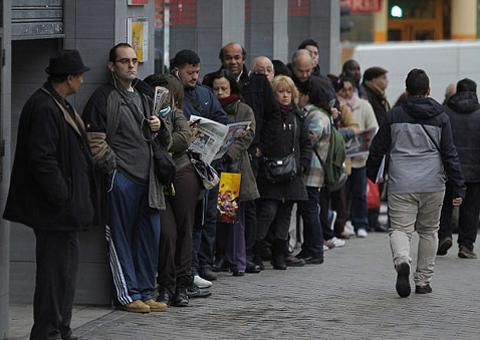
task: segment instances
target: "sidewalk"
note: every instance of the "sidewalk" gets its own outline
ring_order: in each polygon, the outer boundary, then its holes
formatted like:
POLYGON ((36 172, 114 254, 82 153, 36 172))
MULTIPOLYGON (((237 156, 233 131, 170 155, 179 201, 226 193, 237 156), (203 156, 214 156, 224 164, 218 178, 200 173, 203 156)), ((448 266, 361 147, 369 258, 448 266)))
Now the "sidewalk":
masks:
MULTIPOLYGON (((474 340, 480 339, 480 260, 461 260, 457 256, 458 249, 455 243, 447 256, 437 258, 436 274, 432 283, 433 293, 428 295, 412 295, 405 299, 399 299, 394 287, 396 276, 394 272, 386 234, 371 233, 367 239, 351 239, 345 247, 325 252, 325 264, 308 266, 301 268, 289 268, 284 272, 269 269, 259 274, 248 274, 244 277, 234 277, 224 272, 214 284, 212 297, 207 299, 194 299, 188 308, 170 308, 168 312, 141 315, 95 307, 77 308, 73 317, 75 333, 91 340, 196 339, 419 339, 474 340)), ((31 312, 25 307, 14 306, 12 310, 12 339, 20 339, 27 334, 31 325, 31 312)))

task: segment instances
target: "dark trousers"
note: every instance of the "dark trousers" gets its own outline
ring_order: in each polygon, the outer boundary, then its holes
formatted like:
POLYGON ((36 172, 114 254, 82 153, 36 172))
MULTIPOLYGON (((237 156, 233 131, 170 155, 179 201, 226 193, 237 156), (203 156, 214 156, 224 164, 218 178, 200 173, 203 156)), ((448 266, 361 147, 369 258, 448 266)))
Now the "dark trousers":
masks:
POLYGON ((198 263, 197 272, 203 268, 212 268, 214 259, 215 251, 216 228, 217 216, 217 208, 218 186, 217 186, 206 193, 205 219, 203 227, 197 226, 194 232, 200 233, 200 235, 194 235, 199 243, 199 247, 197 255, 198 257, 198 263))
POLYGON ((148 204, 148 191, 146 185, 135 182, 119 171, 114 175, 112 188, 108 196, 108 224, 106 228, 106 236, 109 248, 109 260, 118 303, 124 305, 140 299, 144 301, 154 298, 155 278, 158 268, 158 259, 160 232, 160 218, 159 211, 150 208, 148 204))
POLYGON ((320 193, 320 199, 319 203, 320 207, 320 219, 322 227, 323 239, 328 241, 334 237, 334 232, 330 228, 330 201, 331 203, 330 195, 330 191, 326 187, 322 187, 320 193))
POLYGON ((256 239, 257 220, 256 215, 256 200, 252 200, 241 203, 245 206, 245 243, 247 259, 250 261, 253 261, 254 255, 254 250, 256 239))
MULTIPOLYGON (((480 208, 480 183, 465 183, 467 188, 464 201, 463 202, 459 209, 459 220, 458 224, 459 228, 458 243, 472 250, 476 239, 478 229, 480 208)), ((452 204, 453 197, 451 184, 447 183, 444 201, 441 214, 439 234, 438 236, 440 240, 447 237, 452 237, 452 227, 451 223, 453 207, 452 204)))
POLYGON ((67 232, 57 231, 42 231, 36 230, 36 277, 33 307, 34 321, 30 336, 30 340, 48 340, 69 337, 72 332, 70 326, 78 266, 78 258, 79 248, 78 233, 74 231, 67 232))
POLYGON ((257 241, 263 241, 269 232, 271 232, 273 239, 284 240, 288 240, 288 234, 292 209, 293 205, 293 201, 289 201, 283 202, 279 200, 265 199, 259 199, 257 202, 257 241))
POLYGON ((157 281, 160 287, 166 289, 171 293, 175 292, 176 287, 189 287, 191 280, 192 250, 192 236, 193 226, 195 219, 195 209, 197 204, 200 191, 200 182, 191 164, 190 165, 179 170, 176 174, 174 183, 175 191, 175 195, 170 197, 166 201, 166 210, 160 212, 160 217, 162 222, 162 226, 160 236, 160 243, 157 281))
POLYGON ((344 228, 349 216, 347 204, 347 191, 346 186, 344 186, 337 191, 330 193, 331 197, 331 201, 332 209, 337 212, 337 218, 334 227, 334 232, 336 236, 340 236, 344 232, 344 228))
POLYGON ((245 230, 244 226, 245 224, 245 211, 244 202, 240 202, 235 223, 231 224, 225 223, 217 223, 217 238, 216 242, 217 248, 217 256, 224 256, 228 263, 229 263, 232 270, 241 272, 245 272, 246 266, 245 230))
POLYGON ((302 217, 303 221, 303 226, 304 242, 302 245, 302 252, 307 256, 318 258, 323 258, 323 248, 324 240, 322 228, 322 222, 320 218, 320 202, 322 193, 319 188, 307 187, 308 199, 307 201, 298 202, 298 210, 302 217))
POLYGON ((368 208, 366 194, 367 185, 366 166, 361 168, 352 168, 352 172, 347 182, 348 191, 349 195, 349 199, 350 215, 352 223, 356 231, 360 229, 368 230, 368 208))

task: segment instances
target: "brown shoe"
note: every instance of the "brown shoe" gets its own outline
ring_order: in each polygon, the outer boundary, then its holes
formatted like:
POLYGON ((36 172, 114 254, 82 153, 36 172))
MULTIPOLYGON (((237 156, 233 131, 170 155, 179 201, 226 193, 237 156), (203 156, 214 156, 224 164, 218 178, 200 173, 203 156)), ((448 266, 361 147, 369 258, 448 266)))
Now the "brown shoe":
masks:
POLYGON ((142 301, 140 300, 136 300, 126 305, 122 305, 122 309, 128 312, 139 313, 149 313, 151 310, 150 306, 142 301))
POLYGON ((151 312, 163 312, 167 310, 168 308, 167 304, 160 302, 158 302, 152 299, 150 299, 148 300, 143 302, 145 305, 149 306, 151 312))

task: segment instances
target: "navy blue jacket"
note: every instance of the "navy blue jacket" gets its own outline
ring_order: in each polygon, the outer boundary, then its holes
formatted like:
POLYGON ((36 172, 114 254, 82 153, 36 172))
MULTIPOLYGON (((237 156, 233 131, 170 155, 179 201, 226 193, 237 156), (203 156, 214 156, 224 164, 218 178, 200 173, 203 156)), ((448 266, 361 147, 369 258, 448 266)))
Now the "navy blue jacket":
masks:
POLYGON ((210 89, 204 85, 198 84, 192 88, 185 88, 185 95, 183 105, 183 111, 187 119, 189 120, 191 115, 201 116, 226 125, 226 124, 230 123, 228 116, 223 110, 221 105, 210 89))

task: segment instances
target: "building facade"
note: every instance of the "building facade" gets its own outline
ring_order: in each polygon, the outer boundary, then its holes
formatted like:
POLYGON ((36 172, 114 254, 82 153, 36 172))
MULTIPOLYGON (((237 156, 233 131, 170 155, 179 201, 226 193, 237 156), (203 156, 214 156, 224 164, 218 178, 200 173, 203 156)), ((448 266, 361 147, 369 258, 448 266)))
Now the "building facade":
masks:
MULTIPOLYGON (((26 100, 46 79, 45 68, 51 55, 63 48, 74 48, 79 50, 85 62, 91 69, 86 75, 83 87, 71 100, 80 113, 93 90, 109 78, 106 66, 109 50, 115 43, 130 41, 142 59, 139 69, 139 77, 167 70, 169 58, 182 48, 196 49, 202 60, 202 73, 209 72, 219 67, 218 52, 222 45, 231 41, 237 41, 245 45, 251 59, 260 54, 287 62, 297 45, 305 38, 315 38, 321 45, 320 55, 323 72, 340 70, 339 0, 101 0, 1 0, 0 5, 0 209, 2 213, 7 192, 20 112, 26 100)), ((35 272, 35 243, 32 231, 25 226, 8 223, 0 218, 0 340, 8 335, 8 303, 32 303, 35 272)), ((81 234, 81 246, 79 280, 76 295, 76 304, 111 304, 111 286, 103 230, 99 228, 81 234)))

